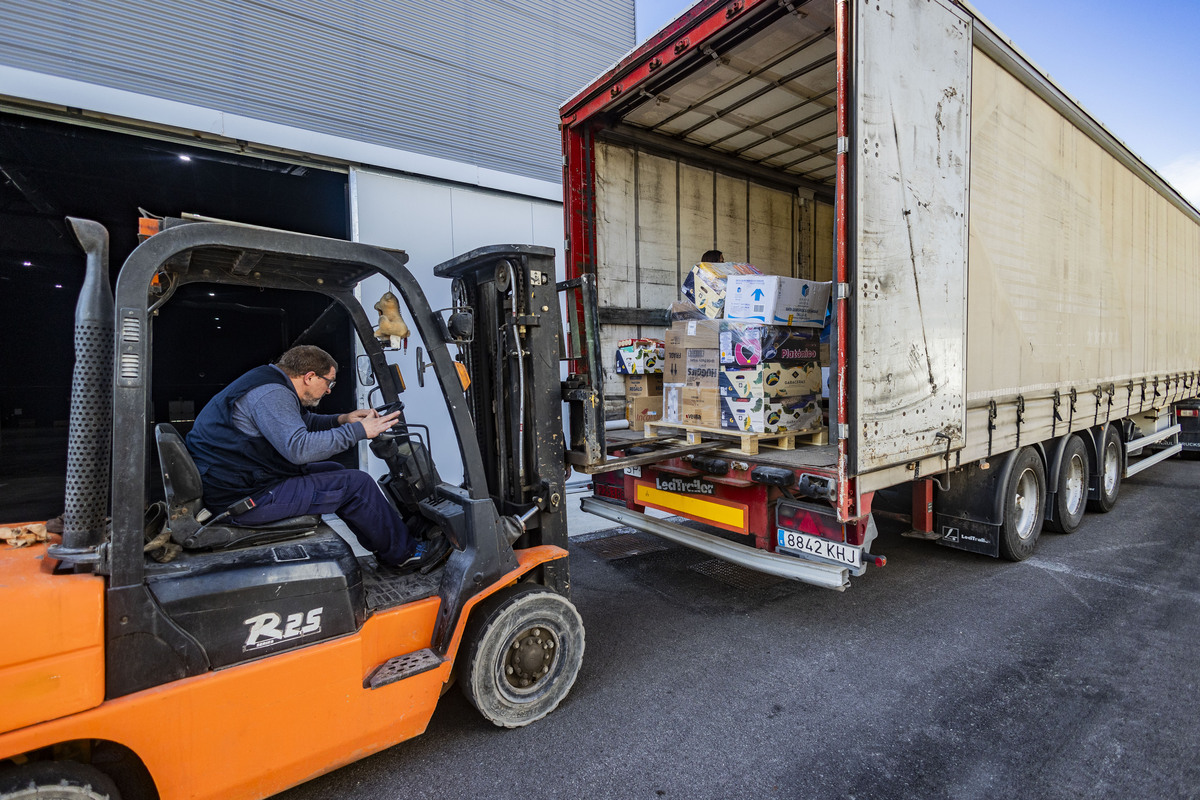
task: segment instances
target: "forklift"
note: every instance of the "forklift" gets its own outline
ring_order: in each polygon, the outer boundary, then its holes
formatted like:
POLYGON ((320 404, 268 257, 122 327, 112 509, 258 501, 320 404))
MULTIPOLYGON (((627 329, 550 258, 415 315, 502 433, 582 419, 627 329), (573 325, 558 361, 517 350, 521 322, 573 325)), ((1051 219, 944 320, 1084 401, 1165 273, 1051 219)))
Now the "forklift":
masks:
MULTIPOLYGON (((108 232, 95 221, 68 219, 87 257, 87 274, 78 304, 64 527, 60 541, 0 552, 0 763, 0 798, 264 798, 424 732, 440 696, 454 681, 488 721, 508 728, 526 725, 553 711, 570 691, 581 665, 585 640, 582 620, 570 600, 564 484, 567 476, 561 405, 569 397, 558 370, 563 348, 553 249, 524 245, 483 247, 435 267, 434 276, 452 281, 453 308, 433 310, 399 250, 243 225, 182 219, 142 220, 147 235, 122 266, 113 296, 108 275, 108 232), (446 537, 453 550, 437 568, 400 573, 359 555, 325 518, 310 515, 247 528, 205 506, 198 472, 177 430, 149 414, 155 314, 179 288, 192 282, 319 292, 347 313, 362 349, 356 372, 400 418, 369 446, 388 468, 380 487, 413 531, 446 537), (383 275, 401 299, 427 350, 417 352, 418 379, 431 368, 440 386, 464 466, 460 486, 440 480, 423 427, 405 419, 402 376, 377 338, 354 288, 371 275, 383 275)), ((573 427, 602 425, 595 404, 572 403, 592 418, 573 427)))

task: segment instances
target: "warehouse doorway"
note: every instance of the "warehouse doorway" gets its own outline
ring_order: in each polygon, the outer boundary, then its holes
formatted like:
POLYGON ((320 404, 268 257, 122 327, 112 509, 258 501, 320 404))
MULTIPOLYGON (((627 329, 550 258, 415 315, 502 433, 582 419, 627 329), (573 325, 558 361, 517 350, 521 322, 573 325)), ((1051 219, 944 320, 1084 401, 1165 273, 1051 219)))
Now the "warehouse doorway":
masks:
MULTIPOLYGON (((0 376, 0 523, 46 519, 61 514, 72 369, 74 305, 84 276, 84 258, 63 220, 67 215, 97 220, 110 231, 110 275, 114 283, 121 264, 137 244, 137 220, 143 211, 164 217, 190 213, 338 238, 350 238, 346 172, 333 169, 0 111, 0 376)), ((182 288, 155 319, 153 421, 177 421, 183 428, 208 399, 247 368, 270 361, 300 338, 328 349, 343 367, 354 363, 353 341, 348 322, 336 312, 322 316, 329 302, 318 294, 197 285, 182 288)), ((352 408, 354 387, 348 380, 327 400, 330 408, 352 408)))

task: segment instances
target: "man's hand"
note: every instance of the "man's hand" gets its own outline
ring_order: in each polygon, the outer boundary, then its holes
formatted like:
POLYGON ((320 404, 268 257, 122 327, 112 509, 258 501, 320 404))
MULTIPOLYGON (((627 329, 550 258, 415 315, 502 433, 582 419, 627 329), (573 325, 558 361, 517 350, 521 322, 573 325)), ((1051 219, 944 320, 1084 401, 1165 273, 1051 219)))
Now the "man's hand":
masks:
POLYGON ((339 425, 345 425, 357 421, 362 421, 370 417, 374 417, 378 415, 376 411, 372 408, 365 408, 342 414, 338 417, 337 421, 339 425))
POLYGON ((379 416, 372 408, 371 414, 365 417, 354 421, 358 421, 362 424, 368 439, 372 439, 388 429, 397 419, 400 415, 401 411, 396 411, 384 416, 379 416))

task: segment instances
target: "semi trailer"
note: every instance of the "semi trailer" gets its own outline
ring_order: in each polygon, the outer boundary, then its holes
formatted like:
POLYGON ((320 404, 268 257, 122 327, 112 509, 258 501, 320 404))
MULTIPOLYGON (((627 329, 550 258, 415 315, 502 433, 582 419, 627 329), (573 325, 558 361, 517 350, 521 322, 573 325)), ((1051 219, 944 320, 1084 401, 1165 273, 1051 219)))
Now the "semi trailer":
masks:
POLYGON ((610 353, 622 338, 663 336, 687 271, 711 248, 766 273, 831 283, 825 435, 784 439, 792 449, 721 447, 717 433, 654 425, 653 436, 596 427, 572 432, 584 471, 621 469, 619 479, 596 478, 596 495, 582 501, 588 511, 752 568, 836 589, 885 559, 874 544, 876 511, 901 513, 913 537, 1016 561, 1030 556, 1044 525, 1069 534, 1080 527, 1086 507, 1105 512, 1117 501, 1122 479, 1181 451, 1178 409, 1190 424, 1200 389, 1200 346, 1194 334, 1200 287, 1200 213, 965 2, 950 0, 703 0, 645 42, 561 107, 568 275, 590 282, 567 309, 579 328, 594 314, 595 334, 572 353, 580 381, 619 418, 623 400, 610 353), (648 507, 683 519, 647 515, 648 507))

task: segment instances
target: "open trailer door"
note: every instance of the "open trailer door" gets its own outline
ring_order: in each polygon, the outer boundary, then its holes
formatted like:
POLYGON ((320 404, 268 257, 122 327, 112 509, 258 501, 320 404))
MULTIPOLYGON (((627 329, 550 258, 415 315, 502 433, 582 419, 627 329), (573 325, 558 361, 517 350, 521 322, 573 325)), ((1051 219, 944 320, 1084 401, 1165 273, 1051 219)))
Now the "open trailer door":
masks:
POLYGON ((849 278, 853 309, 850 321, 850 382, 851 466, 858 474, 962 448, 965 439, 965 341, 972 31, 970 16, 944 0, 872 0, 856 4, 854 17, 853 128, 850 140, 852 265, 849 278))

